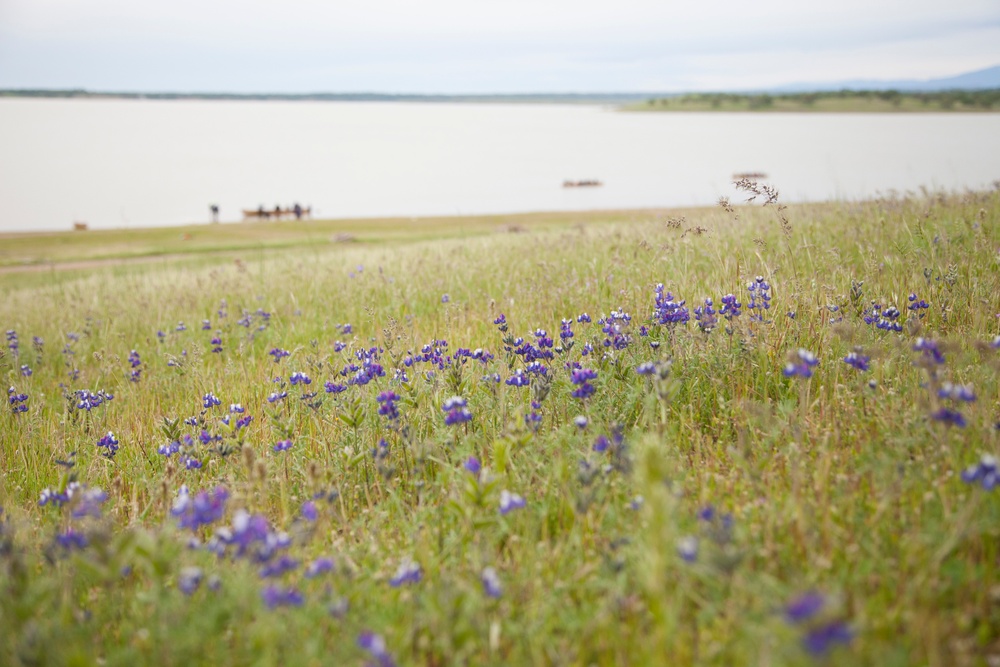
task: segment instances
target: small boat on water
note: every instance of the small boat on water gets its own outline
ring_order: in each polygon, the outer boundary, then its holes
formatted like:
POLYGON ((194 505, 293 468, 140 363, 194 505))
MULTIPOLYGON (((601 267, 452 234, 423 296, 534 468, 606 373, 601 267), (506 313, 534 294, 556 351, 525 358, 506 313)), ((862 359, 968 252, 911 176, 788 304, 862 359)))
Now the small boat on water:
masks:
POLYGON ((589 179, 590 180, 567 180, 563 182, 563 188, 589 187, 599 187, 603 185, 602 181, 589 179))

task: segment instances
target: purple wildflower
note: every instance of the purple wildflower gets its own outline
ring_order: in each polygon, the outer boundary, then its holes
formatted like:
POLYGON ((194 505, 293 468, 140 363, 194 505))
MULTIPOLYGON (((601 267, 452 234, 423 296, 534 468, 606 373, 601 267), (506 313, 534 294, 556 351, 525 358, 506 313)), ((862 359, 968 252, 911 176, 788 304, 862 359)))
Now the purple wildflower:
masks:
POLYGON ((381 636, 369 631, 363 631, 359 636, 357 642, 358 646, 369 653, 375 661, 373 664, 377 667, 395 667, 396 663, 388 651, 384 640, 381 636))
POLYGON ((322 574, 333 571, 335 564, 333 560, 325 557, 321 557, 311 562, 306 568, 304 574, 305 578, 314 578, 322 574))
POLYGON ((938 392, 938 396, 943 399, 948 399, 955 401, 974 402, 976 398, 972 385, 959 385, 948 382, 943 382, 938 392))
POLYGON ((932 419, 939 421, 949 426, 955 426, 963 429, 967 424, 965 417, 959 411, 946 407, 942 407, 931 414, 932 419))
POLYGON ((1000 484, 1000 475, 998 472, 997 460, 993 455, 984 454, 977 465, 969 467, 961 473, 961 477, 964 482, 972 484, 979 483, 985 491, 990 491, 1000 484))
POLYGON ((119 448, 119 442, 110 430, 105 436, 98 440, 97 446, 103 449, 101 455, 109 459, 113 459, 119 448))
POLYGON ((268 354, 273 357, 274 362, 277 363, 283 358, 290 356, 290 352, 286 350, 276 347, 270 350, 268 354))
POLYGON ((684 536, 677 543, 677 551, 682 560, 689 562, 693 562, 697 559, 699 542, 697 538, 693 536, 684 536))
POLYGON ((489 597, 496 599, 502 597, 502 585, 496 570, 492 567, 487 567, 482 570, 481 580, 485 594, 489 597))
POLYGON ((171 514, 178 518, 180 527, 195 531, 202 525, 209 525, 221 519, 229 496, 228 490, 221 486, 217 486, 210 494, 207 490, 199 492, 193 499, 190 495, 186 486, 182 486, 179 491, 171 510, 171 514))
POLYGON ((465 470, 478 479, 481 471, 481 464, 478 458, 474 456, 470 456, 465 462, 463 466, 465 470))
POLYGON ((465 399, 459 396, 453 396, 442 403, 442 409, 445 413, 445 425, 453 425, 467 422, 472 419, 472 413, 466 408, 467 403, 465 399))
POLYGON ((203 395, 203 407, 206 409, 212 408, 210 407, 221 405, 221 400, 212 393, 210 392, 203 395))
POLYGON ((312 381, 310 377, 304 373, 300 372, 293 372, 290 377, 290 383, 293 385, 300 385, 298 384, 308 385, 312 383, 312 381))
POLYGON ((299 565, 299 561, 283 554, 278 558, 266 564, 260 570, 258 575, 262 578, 268 578, 279 577, 290 571, 297 569, 299 565))
POLYGON ((399 587, 405 584, 414 584, 419 583, 422 577, 422 571, 420 565, 410 559, 406 559, 398 567, 395 574, 390 580, 390 586, 395 587, 399 587))
POLYGON ((297 589, 293 587, 282 588, 278 586, 267 586, 262 591, 261 596, 266 606, 270 609, 283 606, 302 606, 305 601, 301 592, 297 589))
POLYGON ((184 594, 190 596, 199 588, 203 578, 203 573, 201 569, 197 567, 184 567, 179 573, 177 586, 184 594))
POLYGON ((862 354, 856 351, 851 351, 843 360, 845 363, 859 371, 863 372, 869 370, 870 361, 870 357, 862 354))
POLYGON ((792 360, 787 363, 783 370, 783 374, 787 377, 797 377, 810 378, 813 373, 813 369, 819 362, 815 355, 801 347, 791 358, 792 360))
POLYGON ((287 439, 289 440, 282 440, 277 442, 272 448, 274 452, 282 452, 287 451, 291 448, 293 444, 293 440, 287 439))
POLYGON ((505 515, 512 511, 526 507, 526 500, 521 496, 510 492, 505 489, 501 491, 499 508, 502 515, 505 515))

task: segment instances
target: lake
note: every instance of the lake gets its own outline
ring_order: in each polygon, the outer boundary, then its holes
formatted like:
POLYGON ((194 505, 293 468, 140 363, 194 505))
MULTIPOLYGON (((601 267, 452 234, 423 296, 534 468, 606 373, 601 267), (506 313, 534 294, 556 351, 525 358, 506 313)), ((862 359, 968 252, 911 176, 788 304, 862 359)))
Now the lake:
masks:
POLYGON ((715 203, 722 195, 739 199, 732 186, 734 172, 764 172, 786 202, 861 198, 895 190, 984 188, 1000 177, 1000 114, 795 114, 625 113, 598 106, 580 105, 104 100, 0 98, 0 231, 67 230, 78 220, 94 228, 158 226, 208 222, 210 203, 219 204, 222 221, 239 221, 243 209, 300 203, 322 217, 410 216, 686 206, 715 203), (562 188, 564 180, 601 180, 602 187, 562 188))

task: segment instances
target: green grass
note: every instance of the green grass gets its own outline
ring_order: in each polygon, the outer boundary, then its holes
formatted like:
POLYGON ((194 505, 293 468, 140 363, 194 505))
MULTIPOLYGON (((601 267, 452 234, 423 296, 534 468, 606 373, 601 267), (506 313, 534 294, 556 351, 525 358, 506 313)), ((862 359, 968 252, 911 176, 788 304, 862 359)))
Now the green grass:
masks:
MULTIPOLYGON (((667 213, 567 214, 515 219, 525 233, 497 233, 501 218, 438 220, 422 228, 387 223, 357 244, 309 243, 311 235, 328 238, 341 222, 262 227, 255 248, 225 255, 227 226, 197 228, 191 241, 212 249, 187 257, 0 276, 0 321, 19 338, 18 357, 5 347, 0 370, 14 394, 27 393, 27 413, 0 413, 0 664, 362 664, 371 657, 356 644, 362 631, 376 632, 398 664, 529 664, 978 665, 1000 656, 1000 493, 961 482, 960 472, 997 447, 1000 286, 1000 192, 791 207, 749 206, 667 213), (267 582, 259 577, 260 563, 187 546, 193 536, 204 545, 243 509, 287 533, 299 568, 267 582), (230 493, 221 520, 191 533, 170 514, 182 483, 193 493, 222 486, 230 493), (554 341, 547 372, 522 389, 503 382, 526 363, 506 348, 542 327, 554 341), (99 515, 73 519, 82 494, 63 507, 37 505, 43 489, 63 489, 71 479, 108 493, 99 515), (929 415, 949 403, 935 393, 946 381, 972 385, 979 400, 959 406, 968 426, 949 427, 929 415), (694 323, 694 307, 729 293, 740 298, 743 314, 705 334, 694 323), (323 388, 373 346, 385 375, 335 394, 323 388), (656 283, 687 303, 692 322, 673 327, 650 323, 656 283), (815 660, 802 649, 806 633, 839 621, 849 625, 854 638, 815 660), (191 470, 156 449, 203 429, 223 439, 183 448, 203 465, 191 470), (811 590, 823 595, 824 607, 803 625, 786 621, 785 605, 811 590), (882 331, 862 321, 872 302, 901 309, 902 332, 882 331), (786 378, 781 369, 799 347, 820 357, 811 379, 786 378), (261 596, 269 582, 301 591, 305 604, 268 609, 261 596), (769 310, 753 320, 746 285, 760 275, 773 287, 769 310), (593 397, 576 399, 567 362, 596 371, 593 397), (471 422, 447 427, 441 405, 453 394, 467 398, 471 422), (617 323, 632 342, 616 350, 597 321, 615 311, 631 314, 617 323), (947 362, 934 367, 912 348, 919 336, 939 342, 947 362), (87 412, 66 392, 108 390, 115 398, 87 412), (236 432, 220 422, 230 403, 241 403, 254 421, 236 432), (389 581, 409 557, 421 567, 421 581, 393 588, 389 581), (88 547, 67 552, 53 540, 71 526, 88 538, 88 547), (377 395, 390 389, 400 396, 397 422, 379 414, 377 395), (335 560, 334 571, 308 580, 304 567, 321 555, 335 560), (871 370, 859 373, 841 360, 856 347, 871 357, 871 370), (494 567, 504 589, 499 599, 486 596, 480 576, 494 567), (113 460, 101 456, 97 441, 110 430, 121 443, 113 460), (503 489, 525 497, 526 508, 499 513, 503 489), (204 575, 190 596, 178 589, 186 567, 204 575), (459 348, 488 350, 495 359, 455 362, 459 348), (443 368, 414 358, 427 344, 441 351, 443 368), (930 304, 920 317, 906 308, 911 291, 930 304), (677 548, 697 537, 698 557, 688 563, 677 548), (572 348, 558 337, 562 318, 572 319, 572 348), (302 503, 316 497, 317 521, 301 518, 302 503), (141 357, 139 382, 130 382, 132 349, 141 357), (479 478, 463 468, 470 455, 483 462, 479 478), (311 385, 290 385, 293 372, 309 374, 311 385), (601 434, 613 441, 603 453, 592 447, 601 434), (653 377, 635 372, 646 361, 657 365, 653 377), (493 322, 503 312, 510 330, 503 334, 493 322), (291 353, 276 364, 269 352, 276 347, 291 353), (716 508, 713 521, 698 518, 707 504, 716 508), (208 391, 223 405, 203 409, 208 391)), ((120 258, 168 248, 178 229, 31 238, 9 256, 71 257, 67 244, 96 257, 106 241, 120 258)))
POLYGON ((1000 90, 966 91, 946 91, 931 93, 908 93, 891 90, 879 91, 856 91, 843 90, 826 92, 771 94, 694 93, 665 98, 656 98, 623 107, 626 111, 660 112, 780 112, 803 113, 942 113, 947 112, 976 113, 1000 111, 1000 90))

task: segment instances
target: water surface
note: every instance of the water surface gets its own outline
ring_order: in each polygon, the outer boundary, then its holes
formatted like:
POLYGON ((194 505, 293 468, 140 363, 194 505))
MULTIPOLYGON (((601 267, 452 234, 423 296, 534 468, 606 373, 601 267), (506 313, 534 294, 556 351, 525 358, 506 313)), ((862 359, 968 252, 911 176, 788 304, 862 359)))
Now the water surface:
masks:
POLYGON ((1000 177, 1000 114, 823 114, 623 113, 597 106, 399 103, 0 99, 0 231, 69 229, 76 220, 95 228, 150 226, 208 222, 210 203, 219 204, 223 221, 241 219, 241 210, 301 203, 323 217, 409 216, 678 206, 714 203, 721 196, 735 196, 731 183, 734 172, 765 172, 787 202, 837 198, 854 199, 894 190, 982 188, 1000 177), (562 188, 563 180, 600 179, 600 188, 562 188))

